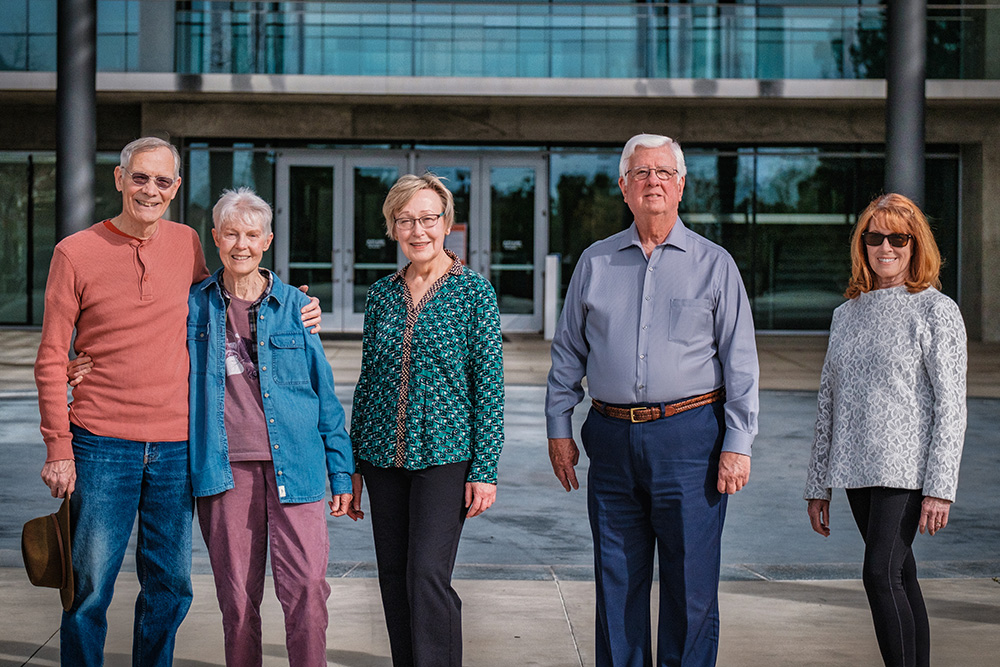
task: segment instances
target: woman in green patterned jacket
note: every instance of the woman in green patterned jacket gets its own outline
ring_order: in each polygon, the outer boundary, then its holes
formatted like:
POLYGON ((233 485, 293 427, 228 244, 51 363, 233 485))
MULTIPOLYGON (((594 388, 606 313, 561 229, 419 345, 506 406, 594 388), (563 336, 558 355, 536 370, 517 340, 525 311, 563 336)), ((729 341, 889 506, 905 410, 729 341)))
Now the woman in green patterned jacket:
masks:
POLYGON ((368 291, 364 324, 362 370, 354 398, 351 433, 358 473, 354 477, 354 500, 348 512, 354 519, 363 518, 360 505, 363 478, 369 492, 380 587, 394 666, 462 665, 461 602, 450 583, 464 519, 486 512, 496 498, 496 465, 503 443, 503 368, 499 313, 494 290, 487 280, 466 268, 443 244, 454 222, 453 196, 434 174, 402 176, 390 190, 383 206, 387 237, 397 241, 410 264, 377 282, 368 291))

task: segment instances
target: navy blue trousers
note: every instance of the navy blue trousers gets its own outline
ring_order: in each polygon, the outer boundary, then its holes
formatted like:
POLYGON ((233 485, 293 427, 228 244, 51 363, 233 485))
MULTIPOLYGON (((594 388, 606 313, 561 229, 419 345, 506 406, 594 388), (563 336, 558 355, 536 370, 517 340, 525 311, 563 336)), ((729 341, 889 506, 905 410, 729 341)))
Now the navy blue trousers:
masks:
POLYGON ((652 664, 650 604, 654 551, 659 559, 659 615, 656 665, 662 666, 707 667, 715 665, 718 647, 718 588, 720 565, 720 547, 727 497, 717 491, 718 462, 725 428, 722 403, 715 403, 642 425, 605 417, 592 408, 582 430, 582 442, 590 460, 588 478, 588 507, 594 543, 596 591, 596 663, 598 667, 646 667, 652 664))

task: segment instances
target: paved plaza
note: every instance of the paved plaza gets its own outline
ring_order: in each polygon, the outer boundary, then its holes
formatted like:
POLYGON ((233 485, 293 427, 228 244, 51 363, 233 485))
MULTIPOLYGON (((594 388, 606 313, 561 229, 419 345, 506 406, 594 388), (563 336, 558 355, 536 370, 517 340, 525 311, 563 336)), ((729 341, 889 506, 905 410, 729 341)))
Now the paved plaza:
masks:
MULTIPOLYGON (((813 426, 819 370, 826 342, 822 337, 760 337, 762 375, 760 434, 755 442, 750 485, 731 499, 723 541, 721 666, 826 665, 880 665, 860 576, 862 545, 842 491, 834 495, 829 539, 811 532, 801 497, 813 426)), ((506 444, 500 463, 498 501, 491 511, 466 523, 456 571, 456 586, 464 601, 465 663, 470 666, 581 666, 593 664, 593 587, 592 554, 584 490, 567 494, 555 480, 547 459, 542 407, 548 362, 546 342, 526 336, 505 342, 507 391, 506 444)), ((997 428, 1000 405, 1000 346, 973 345, 970 369, 969 425, 958 496, 948 528, 934 537, 918 536, 914 545, 932 624, 933 663, 942 667, 993 666, 1000 651, 1000 537, 994 477, 1000 466, 997 428)), ((44 458, 30 368, 38 332, 0 329, 0 450, 5 464, 0 469, 0 605, 0 665, 58 665, 58 594, 28 585, 19 554, 20 526, 28 519, 54 510, 57 506, 37 476, 44 458)), ((377 587, 370 525, 341 518, 331 520, 329 663, 352 667, 389 666, 390 660, 377 587)), ((205 547, 195 529, 195 602, 179 634, 176 666, 224 665, 221 623, 205 547)), ((137 586, 131 554, 126 559, 111 612, 107 665, 128 665, 132 607, 137 586)), ((361 354, 358 341, 340 339, 324 342, 338 383, 338 395, 348 411, 361 354)), ((271 590, 264 603, 265 665, 285 665, 282 615, 271 590)), ((585 481, 586 458, 577 471, 585 481)))

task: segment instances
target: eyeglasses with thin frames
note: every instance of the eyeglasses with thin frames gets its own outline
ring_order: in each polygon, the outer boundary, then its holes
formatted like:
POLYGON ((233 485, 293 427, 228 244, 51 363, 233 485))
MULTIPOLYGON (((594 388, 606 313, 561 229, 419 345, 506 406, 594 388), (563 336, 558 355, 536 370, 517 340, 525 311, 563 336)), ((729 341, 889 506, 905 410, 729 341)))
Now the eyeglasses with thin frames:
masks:
POLYGON ((911 234, 893 233, 887 235, 876 232, 866 232, 861 235, 863 240, 866 245, 874 247, 881 246, 886 238, 891 246, 897 248, 901 248, 907 246, 911 238, 913 238, 911 234))
POLYGON ((128 174, 133 184, 143 187, 152 179, 154 183, 159 190, 165 191, 169 189, 173 186, 177 179, 172 179, 162 176, 154 178, 147 174, 140 172, 132 172, 125 167, 121 167, 122 171, 128 174))
POLYGON ((425 230, 430 229, 436 226, 438 222, 444 214, 443 212, 433 215, 422 216, 416 219, 410 218, 402 218, 393 220, 396 228, 405 231, 413 230, 415 224, 419 222, 420 227, 425 230))
POLYGON ((663 181, 667 181, 675 177, 678 173, 677 169, 661 168, 651 169, 646 166, 627 170, 626 175, 631 174, 635 181, 643 181, 648 179, 650 175, 654 173, 659 180, 663 181))

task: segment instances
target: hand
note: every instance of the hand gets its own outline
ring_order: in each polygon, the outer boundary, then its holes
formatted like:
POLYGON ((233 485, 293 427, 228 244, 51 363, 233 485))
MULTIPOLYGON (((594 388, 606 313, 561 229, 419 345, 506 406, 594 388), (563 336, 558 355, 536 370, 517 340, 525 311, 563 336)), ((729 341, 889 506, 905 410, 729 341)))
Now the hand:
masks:
POLYGON ((94 364, 92 359, 87 353, 81 353, 74 359, 69 361, 66 371, 68 383, 71 387, 75 387, 83 380, 83 376, 91 372, 94 364))
POLYGON ((811 524, 814 531, 824 536, 829 536, 830 532, 829 525, 830 517, 829 513, 830 501, 823 499, 808 499, 808 509, 807 509, 811 524))
POLYGON ((491 483, 471 482, 465 483, 465 506, 468 510, 466 516, 467 518, 471 518, 483 513, 495 502, 496 494, 496 485, 491 483))
POLYGON ((361 500, 363 488, 363 479, 361 473, 354 473, 352 476, 352 484, 353 492, 352 497, 346 508, 346 515, 354 521, 364 518, 364 513, 361 509, 361 500))
POLYGON ((579 488, 574 466, 579 462, 579 449, 572 438, 548 438, 548 445, 549 457, 555 475, 567 492, 579 488))
MULTIPOLYGON (((318 297, 310 297, 310 303, 301 309, 301 317, 304 327, 309 329, 312 334, 320 333, 321 313, 318 297)), ((308 285, 303 285, 298 288, 304 293, 308 293, 308 285)))
POLYGON ((748 482, 751 465, 750 456, 733 452, 723 452, 720 456, 717 488, 720 494, 734 494, 743 488, 748 482))
POLYGON ((328 503, 330 507, 332 516, 337 517, 343 516, 348 513, 348 510, 351 503, 352 497, 351 493, 334 495, 331 501, 328 503))
POLYGON ((53 498, 62 498, 74 492, 76 477, 75 462, 72 458, 46 462, 41 471, 41 477, 43 481, 50 489, 53 498))
POLYGON ((950 508, 952 501, 942 499, 928 496, 923 498, 919 523, 919 532, 923 534, 928 531, 932 536, 947 525, 950 508))

